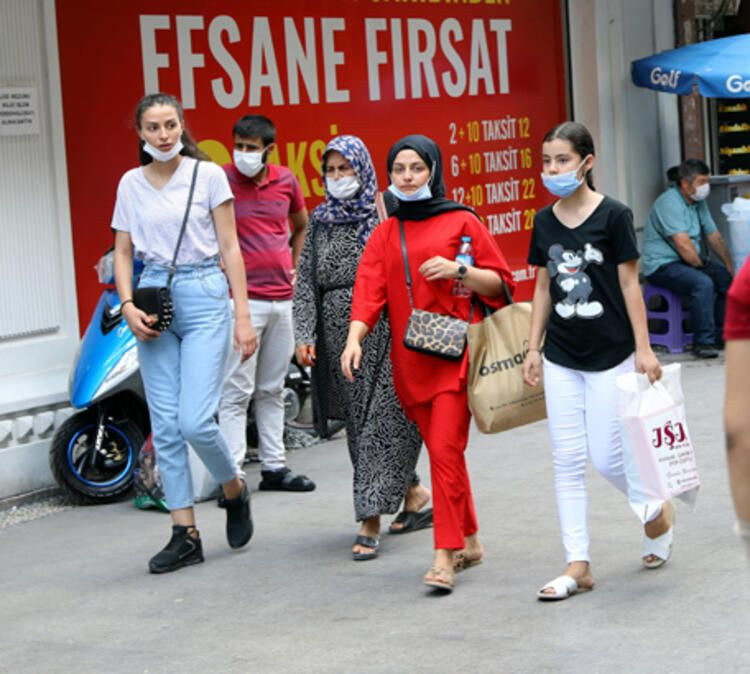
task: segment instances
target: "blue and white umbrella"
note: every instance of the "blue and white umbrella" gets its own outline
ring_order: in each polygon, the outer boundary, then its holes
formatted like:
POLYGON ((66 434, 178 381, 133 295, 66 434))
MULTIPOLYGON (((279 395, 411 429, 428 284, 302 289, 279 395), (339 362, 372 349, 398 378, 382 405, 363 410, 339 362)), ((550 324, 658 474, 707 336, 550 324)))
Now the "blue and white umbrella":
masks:
POLYGON ((725 98, 750 98, 750 33, 692 44, 633 61, 631 65, 631 76, 635 85, 659 91, 684 95, 691 94, 695 85, 704 97, 725 98))

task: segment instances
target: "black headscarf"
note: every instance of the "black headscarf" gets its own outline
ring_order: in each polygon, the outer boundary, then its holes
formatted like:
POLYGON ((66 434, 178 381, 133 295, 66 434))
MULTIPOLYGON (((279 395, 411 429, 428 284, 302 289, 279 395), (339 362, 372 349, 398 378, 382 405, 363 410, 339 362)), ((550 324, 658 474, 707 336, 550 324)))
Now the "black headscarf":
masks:
POLYGON ((390 149, 387 159, 387 170, 389 177, 397 154, 404 149, 410 149, 416 152, 422 159, 430 170, 431 176, 429 183, 432 195, 431 199, 416 201, 402 201, 389 191, 384 192, 384 200, 388 216, 395 216, 403 220, 417 221, 426 219, 442 213, 458 210, 465 210, 475 214, 474 210, 464 205, 444 197, 446 190, 443 178, 441 153, 436 143, 425 135, 413 134, 405 137, 396 142, 390 149))

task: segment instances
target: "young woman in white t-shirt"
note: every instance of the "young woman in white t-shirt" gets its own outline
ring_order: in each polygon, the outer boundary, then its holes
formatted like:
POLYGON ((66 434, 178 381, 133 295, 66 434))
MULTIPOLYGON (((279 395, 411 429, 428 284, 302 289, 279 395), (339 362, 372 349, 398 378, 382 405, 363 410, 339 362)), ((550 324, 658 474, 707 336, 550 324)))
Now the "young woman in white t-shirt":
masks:
POLYGON ((119 184, 112 226, 115 231, 115 277, 124 318, 138 341, 138 355, 149 408, 154 446, 173 525, 173 534, 167 546, 149 561, 151 573, 164 573, 203 561, 202 545, 195 524, 192 481, 188 463, 187 442, 193 447, 223 489, 222 505, 227 509, 227 537, 231 548, 243 547, 249 540, 253 530, 247 487, 237 474, 237 468, 216 419, 232 322, 227 301, 227 279, 235 302, 234 345, 246 360, 258 346, 248 309, 245 272, 236 233, 232 194, 222 168, 205 159, 185 129, 182 106, 175 98, 161 93, 145 96, 136 107, 136 126, 140 141, 141 166, 125 173, 119 184), (145 267, 138 281, 138 287, 165 287, 187 204, 196 161, 197 171, 193 198, 171 285, 174 313, 171 325, 161 333, 154 328, 155 318, 141 311, 133 302, 133 254, 144 261, 145 267), (226 276, 219 266, 219 256, 224 262, 226 276))

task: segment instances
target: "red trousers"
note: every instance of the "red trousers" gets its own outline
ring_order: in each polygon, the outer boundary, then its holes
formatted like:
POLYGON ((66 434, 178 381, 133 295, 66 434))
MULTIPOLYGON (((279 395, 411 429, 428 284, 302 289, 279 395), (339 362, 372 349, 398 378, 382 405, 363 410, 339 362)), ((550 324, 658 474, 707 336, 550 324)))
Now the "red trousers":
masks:
POLYGON ((432 488, 435 549, 463 549, 465 537, 476 533, 478 528, 464 452, 468 442, 470 419, 466 391, 446 392, 439 394, 426 404, 408 408, 408 416, 416 422, 429 453, 432 488))

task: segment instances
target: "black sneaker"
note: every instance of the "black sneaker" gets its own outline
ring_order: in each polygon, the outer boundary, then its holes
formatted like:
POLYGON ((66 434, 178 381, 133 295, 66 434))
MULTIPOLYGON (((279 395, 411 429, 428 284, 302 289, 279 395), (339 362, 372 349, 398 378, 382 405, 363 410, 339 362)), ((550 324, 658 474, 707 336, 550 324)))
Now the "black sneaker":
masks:
POLYGON ((708 359, 717 358, 719 355, 718 351, 711 345, 695 345, 693 350, 693 354, 698 358, 703 359, 708 359))
POLYGON ((202 544, 200 538, 194 538, 188 534, 189 527, 177 525, 172 525, 173 534, 167 546, 149 561, 149 572, 157 574, 171 572, 183 567, 203 562, 202 544))
POLYGON ((254 529, 250 509, 250 500, 247 486, 243 481, 243 487, 241 495, 234 499, 220 498, 219 502, 219 506, 225 508, 227 512, 226 533, 230 547, 235 549, 240 548, 247 544, 252 537, 254 529))

